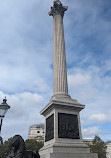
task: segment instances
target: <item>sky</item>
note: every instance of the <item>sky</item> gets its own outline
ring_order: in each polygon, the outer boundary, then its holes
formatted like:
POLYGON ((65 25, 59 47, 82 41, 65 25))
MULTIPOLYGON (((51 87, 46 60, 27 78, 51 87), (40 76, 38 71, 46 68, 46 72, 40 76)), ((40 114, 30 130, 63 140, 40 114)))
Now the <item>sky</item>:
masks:
MULTIPOLYGON (((0 0, 0 102, 2 103, 3 98, 7 96, 7 102, 11 107, 8 111, 3 121, 2 134, 3 139, 6 140, 16 134, 20 134, 25 139, 27 140, 29 127, 34 124, 44 123, 44 117, 40 115, 40 111, 45 107, 50 100, 53 93, 53 18, 48 16, 48 12, 53 4, 53 0, 4 0, 0 0)), ((64 21, 65 42, 66 50, 69 95, 74 99, 76 99, 82 104, 86 105, 84 110, 80 112, 82 131, 83 138, 92 138, 96 135, 100 136, 103 141, 111 140, 111 66, 111 0, 62 0, 63 5, 68 6, 67 12, 65 12, 64 21)))

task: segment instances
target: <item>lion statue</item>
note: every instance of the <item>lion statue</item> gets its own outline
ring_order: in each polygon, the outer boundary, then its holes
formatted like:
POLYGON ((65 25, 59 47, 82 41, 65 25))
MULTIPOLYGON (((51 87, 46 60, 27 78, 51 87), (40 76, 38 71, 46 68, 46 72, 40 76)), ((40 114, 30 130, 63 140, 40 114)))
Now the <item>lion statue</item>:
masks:
POLYGON ((37 151, 35 152, 31 151, 27 151, 25 145, 25 143, 23 139, 20 135, 15 135, 12 139, 11 143, 10 144, 9 149, 6 155, 6 158, 40 158, 40 157, 37 151))
POLYGON ((10 142, 9 150, 7 154, 6 158, 26 158, 26 149, 24 141, 20 135, 15 135, 12 139, 11 144, 10 142))

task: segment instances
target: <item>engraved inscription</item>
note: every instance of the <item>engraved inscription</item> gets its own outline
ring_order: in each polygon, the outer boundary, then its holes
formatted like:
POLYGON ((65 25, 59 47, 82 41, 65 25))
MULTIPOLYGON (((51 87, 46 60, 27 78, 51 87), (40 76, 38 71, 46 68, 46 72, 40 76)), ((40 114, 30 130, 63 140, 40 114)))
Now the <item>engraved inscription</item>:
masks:
POLYGON ((79 135, 78 120, 77 115, 71 114, 62 113, 58 113, 58 137, 61 138, 76 139, 80 139, 79 135))
POLYGON ((51 116, 46 119, 46 129, 45 142, 50 140, 54 138, 54 114, 51 115, 51 116))

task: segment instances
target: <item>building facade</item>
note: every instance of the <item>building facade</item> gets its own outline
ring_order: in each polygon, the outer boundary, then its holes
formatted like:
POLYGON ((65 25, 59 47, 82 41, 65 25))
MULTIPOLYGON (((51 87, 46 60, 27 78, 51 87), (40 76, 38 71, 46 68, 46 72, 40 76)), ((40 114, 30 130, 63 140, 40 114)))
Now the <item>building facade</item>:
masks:
POLYGON ((105 146, 107 147, 106 152, 106 156, 107 158, 111 158, 111 143, 109 143, 105 146))
POLYGON ((44 141, 44 124, 36 124, 31 126, 30 125, 29 130, 28 139, 33 139, 39 142, 42 141, 44 141))
POLYGON ((83 139, 83 142, 88 145, 92 145, 93 143, 93 139, 83 139))

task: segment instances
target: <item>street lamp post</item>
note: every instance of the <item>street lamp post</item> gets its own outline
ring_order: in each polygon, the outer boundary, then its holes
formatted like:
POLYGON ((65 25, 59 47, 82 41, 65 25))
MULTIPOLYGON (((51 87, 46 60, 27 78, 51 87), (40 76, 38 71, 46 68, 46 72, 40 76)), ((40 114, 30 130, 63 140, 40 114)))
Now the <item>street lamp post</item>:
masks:
POLYGON ((1 130, 3 119, 4 118, 6 113, 10 107, 6 102, 7 102, 6 96, 4 100, 3 98, 3 102, 4 103, 0 104, 0 136, 1 134, 1 130))

